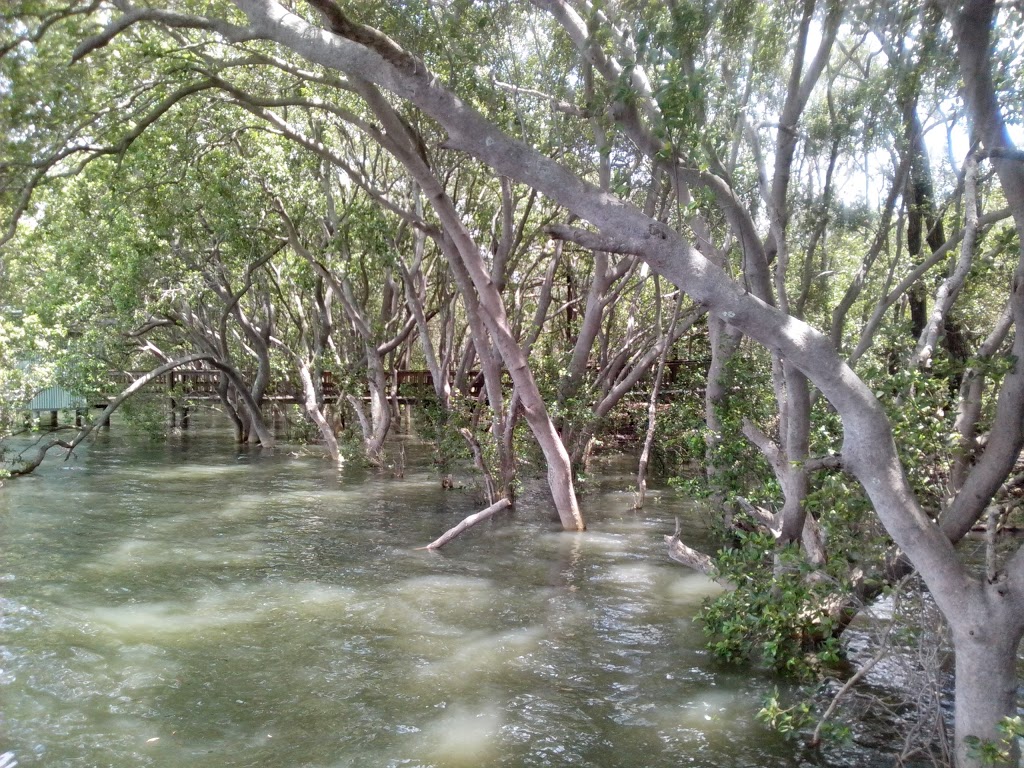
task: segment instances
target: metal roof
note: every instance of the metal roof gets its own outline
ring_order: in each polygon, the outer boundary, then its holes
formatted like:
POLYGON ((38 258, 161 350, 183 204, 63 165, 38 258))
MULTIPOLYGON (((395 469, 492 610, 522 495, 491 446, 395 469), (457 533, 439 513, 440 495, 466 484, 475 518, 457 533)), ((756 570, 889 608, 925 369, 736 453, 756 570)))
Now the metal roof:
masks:
POLYGON ((26 410, 37 411, 53 411, 84 408, 88 406, 85 398, 78 396, 59 386, 51 386, 37 393, 26 406, 26 410))

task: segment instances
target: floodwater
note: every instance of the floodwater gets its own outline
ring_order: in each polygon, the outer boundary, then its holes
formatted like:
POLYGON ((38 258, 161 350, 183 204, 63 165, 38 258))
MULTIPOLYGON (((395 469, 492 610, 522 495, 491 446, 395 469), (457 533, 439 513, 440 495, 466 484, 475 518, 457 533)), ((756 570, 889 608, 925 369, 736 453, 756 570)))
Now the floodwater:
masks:
POLYGON ((763 696, 785 683, 746 669, 723 667, 709 658, 695 613, 714 585, 666 558, 662 537, 679 517, 702 542, 700 516, 670 491, 655 491, 644 513, 634 514, 628 476, 609 469, 600 487, 582 501, 590 528, 584 535, 558 532, 542 494, 527 494, 515 515, 475 527, 437 553, 417 550, 481 505, 473 491, 442 491, 430 467, 408 469, 402 479, 350 467, 338 471, 317 456, 238 450, 222 432, 198 432, 163 443, 128 437, 115 426, 63 464, 56 451, 36 475, 8 484, 0 496, 0 754, 10 750, 20 766, 360 767, 365 766, 779 766, 870 765, 863 753, 819 755, 763 727, 755 718, 763 696))

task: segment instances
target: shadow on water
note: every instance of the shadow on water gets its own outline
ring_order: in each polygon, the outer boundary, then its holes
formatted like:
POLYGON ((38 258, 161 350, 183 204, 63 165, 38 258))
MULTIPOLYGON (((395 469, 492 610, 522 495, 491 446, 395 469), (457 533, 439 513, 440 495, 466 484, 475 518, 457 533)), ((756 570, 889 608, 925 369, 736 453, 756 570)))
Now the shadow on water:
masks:
MULTIPOLYGON (((0 752, 13 749, 20 766, 758 766, 843 765, 808 754, 753 721, 761 699, 779 681, 712 663, 693 615, 715 586, 665 559, 661 537, 677 516, 699 529, 693 509, 667 491, 657 492, 643 516, 632 512, 627 478, 607 482, 584 500, 591 530, 576 536, 555 531, 542 493, 527 494, 516 516, 474 530, 436 554, 416 550, 480 505, 472 492, 443 492, 429 471, 409 471, 399 481, 289 453, 235 450, 220 437, 199 435, 165 445, 104 434, 69 464, 50 462, 32 480, 13 484, 1 494, 0 613, 0 752)), ((871 765, 865 755, 850 753, 848 765, 871 765)))

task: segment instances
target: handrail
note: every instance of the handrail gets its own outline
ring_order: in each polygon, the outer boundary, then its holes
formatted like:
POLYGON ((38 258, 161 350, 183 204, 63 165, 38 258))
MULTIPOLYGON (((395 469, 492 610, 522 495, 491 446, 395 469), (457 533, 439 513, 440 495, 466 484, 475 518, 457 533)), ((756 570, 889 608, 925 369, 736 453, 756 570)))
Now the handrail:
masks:
MULTIPOLYGON (((163 376, 168 394, 193 395, 215 395, 222 374, 219 370, 206 368, 180 368, 163 376)), ((396 386, 395 393, 401 395, 404 388, 413 387, 418 389, 433 388, 434 381, 431 371, 423 369, 397 369, 392 372, 396 386)), ((676 379, 680 369, 707 367, 708 361, 703 359, 691 360, 678 359, 666 361, 666 380, 669 384, 676 379)), ((321 371, 321 392, 328 397, 337 397, 341 391, 333 371, 321 371)), ((293 382, 282 382, 268 388, 267 395, 273 397, 294 395, 299 389, 293 382)), ((108 372, 110 380, 131 383, 148 371, 134 371, 113 370, 108 372)), ((475 382, 480 378, 480 371, 470 371, 468 379, 475 382)), ((479 383, 470 389, 472 395, 478 394, 479 383)))

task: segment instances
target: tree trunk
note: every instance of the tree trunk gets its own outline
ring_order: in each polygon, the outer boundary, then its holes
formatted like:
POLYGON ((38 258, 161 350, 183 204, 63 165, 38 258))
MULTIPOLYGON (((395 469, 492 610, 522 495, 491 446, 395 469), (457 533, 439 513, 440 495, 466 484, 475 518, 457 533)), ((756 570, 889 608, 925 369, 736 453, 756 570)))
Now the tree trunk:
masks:
MULTIPOLYGON (((633 509, 640 509, 644 507, 647 483, 647 471, 651 449, 656 429, 657 407, 667 357, 670 345, 665 344, 660 355, 652 383, 648 406, 648 422, 642 449, 638 463, 637 482, 637 490, 633 509)), ((678 321, 682 304, 683 296, 681 291, 678 296, 669 329, 665 335, 671 337, 678 321)), ((655 290, 657 313, 657 323, 660 329, 661 297, 659 278, 655 277, 655 290)))
POLYGON ((709 339, 711 358, 706 379, 704 405, 706 427, 704 441, 705 445, 704 468, 706 479, 711 490, 713 503, 718 507, 725 502, 721 482, 723 468, 719 466, 718 451, 721 444, 723 428, 719 411, 724 404, 728 393, 726 377, 728 363, 737 352, 742 337, 738 330, 729 326, 717 316, 709 315, 708 320, 709 339))
MULTIPOLYGON (((365 454, 371 463, 378 465, 383 462, 383 446, 390 428, 392 415, 388 398, 388 378, 385 370, 382 350, 377 347, 374 335, 363 308, 356 299, 350 281, 345 274, 337 275, 316 259, 303 242, 292 220, 281 201, 277 198, 275 202, 281 220, 287 231, 290 244, 297 254, 307 261, 319 277, 323 279, 340 301, 363 346, 366 358, 367 382, 370 399, 369 418, 356 397, 348 394, 348 400, 356 413, 362 431, 365 454)), ((331 221, 327 223, 334 232, 337 221, 331 221)))
POLYGON ((333 429, 321 409, 322 394, 314 382, 308 365, 303 361, 297 360, 297 365, 302 383, 304 396, 302 406, 308 416, 316 425, 332 459, 339 466, 344 463, 339 444, 333 429))
POLYGON ((806 502, 810 489, 806 463, 808 457, 809 443, 811 402, 808 382, 805 376, 791 365, 784 364, 786 387, 785 391, 786 433, 783 437, 785 448, 785 462, 779 479, 784 493, 784 505, 781 512, 780 543, 785 544, 800 541, 805 530, 806 502))
POLYGON ((368 377, 368 384, 370 396, 370 433, 364 435, 364 443, 366 454, 371 462, 378 464, 383 461, 383 447, 391 426, 392 414, 388 399, 386 371, 378 354, 367 345, 368 377))
MULTIPOLYGON (((431 337, 424 305, 426 290, 426 282, 422 272, 422 268, 425 234, 419 230, 413 230, 414 249, 414 259, 410 265, 405 264, 399 256, 397 259, 405 290, 406 304, 416 321, 418 335, 427 368, 430 372, 434 391, 443 412, 447 413, 450 408, 450 386, 446 369, 439 361, 431 337)), ((419 200, 417 196, 417 212, 421 214, 419 200)))
POLYGON ((958 768, 973 768, 988 765, 1006 768, 1018 765, 1019 752, 1015 738, 1006 744, 996 727, 1003 718, 1017 716, 1017 651, 1022 635, 1020 617, 1016 617, 1017 628, 1010 626, 1010 622, 997 620, 992 611, 987 611, 982 623, 971 623, 970 627, 957 626, 965 622, 952 621, 955 652, 955 737, 958 768), (974 739, 997 745, 1008 752, 1006 760, 986 763, 979 754, 977 744, 971 745, 974 739))
POLYGON ((234 436, 234 441, 239 444, 245 443, 247 439, 247 428, 246 423, 243 419, 243 416, 232 401, 231 396, 232 388, 226 375, 222 375, 217 385, 217 393, 226 414, 231 422, 234 436))
MULTIPOLYGON (((512 434, 507 431, 512 428, 505 406, 502 378, 502 357, 493 344, 483 317, 483 310, 469 274, 456 252, 444 250, 459 292, 462 296, 468 329, 472 339, 472 349, 477 351, 483 383, 483 393, 490 411, 491 439, 497 454, 503 492, 499 495, 511 499, 515 476, 515 459, 511 449, 512 434)), ((489 497, 494 493, 493 473, 482 463, 477 463, 482 472, 489 497)), ((482 409, 483 403, 478 401, 477 407, 482 409)), ((474 436, 472 442, 479 444, 474 436)))
MULTIPOLYGON (((479 249, 470 232, 461 219, 453 202, 421 156, 409 147, 395 145, 390 148, 420 185, 436 213, 444 230, 441 243, 450 262, 458 260, 468 272, 478 296, 482 316, 492 340, 499 351, 521 399, 523 414, 541 449, 548 467, 548 481, 557 513, 565 530, 584 530, 585 526, 576 498, 569 455, 550 417, 523 350, 511 332, 502 298, 492 278, 487 271, 479 249)), ((353 78, 360 93, 393 137, 404 136, 408 144, 415 144, 408 128, 380 92, 368 82, 353 78)))

